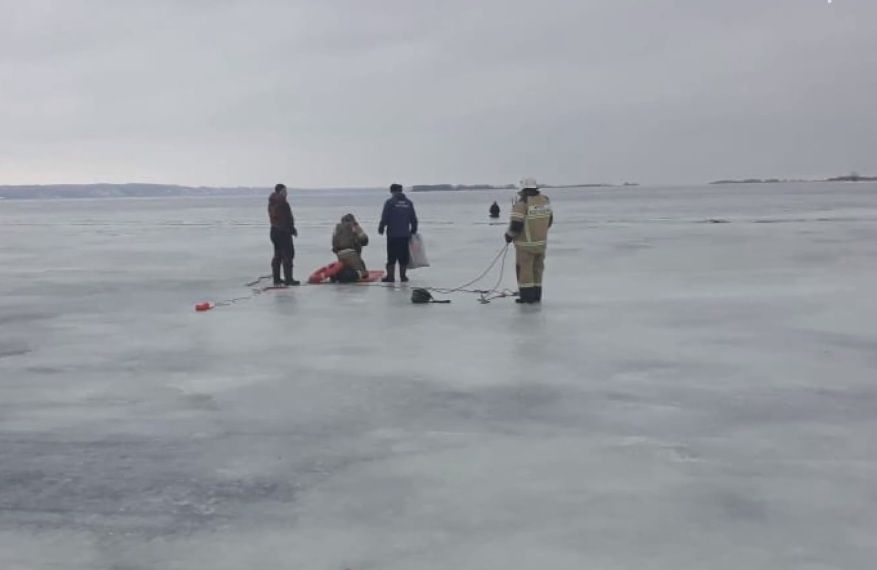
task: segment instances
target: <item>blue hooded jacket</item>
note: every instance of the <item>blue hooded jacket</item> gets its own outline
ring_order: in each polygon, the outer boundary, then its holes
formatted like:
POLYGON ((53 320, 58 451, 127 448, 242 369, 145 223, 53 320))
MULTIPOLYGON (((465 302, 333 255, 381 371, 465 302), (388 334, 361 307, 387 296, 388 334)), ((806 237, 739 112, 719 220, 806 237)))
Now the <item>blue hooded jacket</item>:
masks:
POLYGON ((387 238, 405 238, 417 232, 418 222, 413 204, 401 191, 394 194, 385 202, 379 227, 379 233, 383 233, 384 229, 387 228, 387 238))

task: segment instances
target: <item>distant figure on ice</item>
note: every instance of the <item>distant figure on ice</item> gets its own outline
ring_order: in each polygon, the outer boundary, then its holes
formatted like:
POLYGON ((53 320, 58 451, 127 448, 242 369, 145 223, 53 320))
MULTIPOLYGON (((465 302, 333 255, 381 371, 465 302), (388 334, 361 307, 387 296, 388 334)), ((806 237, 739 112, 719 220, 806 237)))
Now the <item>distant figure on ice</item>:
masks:
POLYGON ((553 214, 549 199, 540 193, 538 184, 533 178, 524 178, 520 184, 519 199, 515 202, 510 217, 510 223, 504 237, 507 243, 514 242, 516 253, 516 265, 519 294, 518 303, 540 303, 542 295, 542 280, 547 242, 548 231, 553 223, 553 214))
POLYGON ((398 184, 392 184, 390 188, 391 197, 385 202, 378 230, 379 234, 383 235, 386 228, 387 234, 387 274, 381 281, 391 283, 395 281, 395 266, 398 261, 400 272, 400 279, 403 283, 408 281, 406 271, 409 261, 409 243, 411 235, 417 232, 418 222, 413 203, 404 195, 402 186, 398 184))
POLYGON ((332 250, 337 256, 339 261, 343 264, 345 268, 332 280, 344 283, 355 282, 368 276, 368 272, 361 255, 362 248, 368 244, 368 237, 358 223, 353 214, 347 213, 336 226, 332 238, 332 250))
POLYGON ((491 218, 499 218, 500 216, 500 207, 496 201, 495 200, 491 206, 490 205, 489 213, 491 218))
POLYGON ((268 211, 271 226, 270 238, 274 247, 274 255, 271 263, 274 286, 288 285, 286 286, 299 285, 299 281, 294 280, 292 275, 294 252, 293 237, 299 235, 294 225, 294 218, 289 204, 287 200, 287 187, 283 184, 276 184, 274 192, 269 196, 268 211), (283 268, 284 281, 280 279, 281 264, 283 268))

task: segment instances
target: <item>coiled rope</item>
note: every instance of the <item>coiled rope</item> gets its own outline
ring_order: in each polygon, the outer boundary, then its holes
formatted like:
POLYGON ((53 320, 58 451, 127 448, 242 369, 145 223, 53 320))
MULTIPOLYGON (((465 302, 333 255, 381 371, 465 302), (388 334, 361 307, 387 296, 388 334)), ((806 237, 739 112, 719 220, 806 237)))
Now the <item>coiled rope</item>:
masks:
MULTIPOLYGON (((510 244, 505 244, 498 252, 485 269, 475 278, 459 286, 451 288, 435 287, 417 287, 430 292, 445 295, 456 293, 469 293, 479 295, 479 303, 486 304, 497 299, 517 296, 518 292, 508 289, 499 289, 504 277, 506 262, 510 244), (480 289, 471 287, 486 277, 499 261, 500 269, 496 282, 490 289, 480 289)), ((359 286, 366 286, 390 288, 395 288, 393 283, 360 283, 359 286)))
POLYGON ((479 294, 479 302, 486 304, 496 299, 516 296, 517 292, 507 289, 500 290, 499 287, 503 280, 508 252, 510 247, 507 242, 499 251, 483 272, 476 278, 462 285, 453 288, 423 287, 429 291, 444 295, 461 292, 479 294), (490 289, 474 289, 470 288, 488 275, 498 261, 500 264, 500 270, 496 281, 490 289))
MULTIPOLYGON (((475 278, 459 286, 451 288, 433 287, 423 287, 421 288, 434 293, 445 295, 456 293, 469 293, 479 295, 478 301, 483 304, 487 304, 494 300, 509 297, 516 297, 518 293, 509 289, 499 289, 504 277, 505 270, 510 244, 505 244, 498 252, 484 270, 475 278), (477 289, 471 287, 487 276, 497 263, 500 263, 500 270, 496 281, 490 289, 477 289)), ((274 288, 270 286, 266 287, 259 287, 262 282, 273 277, 271 274, 261 276, 243 285, 252 289, 249 295, 212 302, 198 303, 196 310, 201 311, 227 306, 250 300, 274 288)), ((388 283, 353 283, 359 286, 386 287, 394 288, 394 284, 388 283)))

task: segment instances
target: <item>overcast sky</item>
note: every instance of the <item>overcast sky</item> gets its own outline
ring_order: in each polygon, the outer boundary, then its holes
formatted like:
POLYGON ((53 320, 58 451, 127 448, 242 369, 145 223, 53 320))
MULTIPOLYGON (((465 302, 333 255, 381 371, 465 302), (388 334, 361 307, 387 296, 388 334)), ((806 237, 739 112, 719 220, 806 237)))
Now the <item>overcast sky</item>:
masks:
POLYGON ((725 177, 824 176, 848 172, 877 173, 877 0, 397 0, 240 1, 236 0, 0 0, 0 184, 139 181, 207 185, 269 185, 281 179, 291 186, 353 186, 447 182, 513 182, 526 175, 556 183, 595 182, 691 183, 725 177))

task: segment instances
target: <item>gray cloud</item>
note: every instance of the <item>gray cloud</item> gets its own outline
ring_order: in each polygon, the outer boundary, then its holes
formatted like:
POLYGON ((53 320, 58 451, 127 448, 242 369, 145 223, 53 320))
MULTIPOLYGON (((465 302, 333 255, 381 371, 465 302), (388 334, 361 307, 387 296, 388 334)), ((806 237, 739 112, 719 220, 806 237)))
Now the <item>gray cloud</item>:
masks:
POLYGON ((39 0, 0 2, 0 183, 119 181, 154 181, 213 185, 268 184, 279 178, 300 186, 384 184, 388 181, 427 182, 512 181, 526 173, 557 182, 598 181, 691 182, 729 176, 818 176, 851 170, 877 171, 877 32, 877 4, 870 0, 717 0, 379 1, 329 0, 322 2, 39 0))

